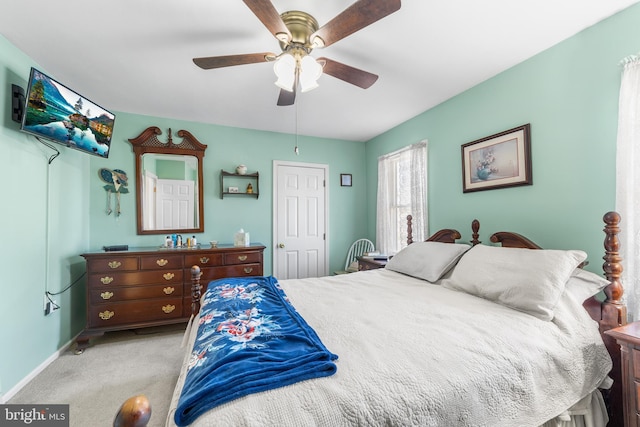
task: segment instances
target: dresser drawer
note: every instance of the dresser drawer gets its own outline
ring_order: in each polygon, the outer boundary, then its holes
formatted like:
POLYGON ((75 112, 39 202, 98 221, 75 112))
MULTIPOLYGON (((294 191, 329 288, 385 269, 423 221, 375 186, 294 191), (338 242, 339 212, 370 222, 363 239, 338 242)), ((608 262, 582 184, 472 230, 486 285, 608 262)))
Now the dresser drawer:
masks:
MULTIPOLYGON (((215 267, 202 269, 200 281, 201 285, 206 286, 209 281, 229 277, 237 277, 260 276, 263 274, 262 264, 254 263, 256 264, 245 264, 226 266, 215 267)), ((186 289, 190 289, 190 282, 185 283, 186 289)))
POLYGON ((141 256, 140 258, 141 270, 165 269, 172 269, 183 268, 183 259, 182 255, 174 254, 157 254, 159 255, 141 256))
POLYGON ((90 307, 88 319, 90 327, 102 328, 103 327, 108 328, 116 325, 141 322, 150 322, 178 318, 182 317, 183 308, 182 307, 183 302, 182 298, 162 298, 160 299, 155 299, 132 302, 125 302, 105 304, 101 304, 90 307))
POLYGON ((182 284, 178 283, 177 284, 165 285, 137 286, 125 287, 127 286, 115 287, 110 287, 106 289, 95 289, 90 291, 91 302, 96 304, 105 303, 110 303, 120 301, 143 299, 181 296, 183 288, 182 284))
POLYGON ((223 264, 223 258, 222 254, 218 253, 212 253, 208 254, 193 254, 185 256, 185 268, 190 269, 193 265, 197 265, 202 268, 207 267, 221 265, 223 264))
POLYGON ((113 273, 91 274, 88 280, 88 286, 91 288, 101 288, 117 286, 137 285, 146 284, 179 284, 183 282, 183 269, 178 270, 173 270, 141 271, 125 273, 113 273))
POLYGON ((228 253, 224 255, 224 264, 227 265, 239 264, 248 263, 257 263, 262 261, 262 254, 258 252, 236 252, 234 253, 228 253))
POLYGON ((102 271, 122 271, 137 270, 139 265, 138 258, 136 257, 114 257, 112 258, 107 258, 91 259, 87 260, 87 265, 88 269, 95 272, 102 271))

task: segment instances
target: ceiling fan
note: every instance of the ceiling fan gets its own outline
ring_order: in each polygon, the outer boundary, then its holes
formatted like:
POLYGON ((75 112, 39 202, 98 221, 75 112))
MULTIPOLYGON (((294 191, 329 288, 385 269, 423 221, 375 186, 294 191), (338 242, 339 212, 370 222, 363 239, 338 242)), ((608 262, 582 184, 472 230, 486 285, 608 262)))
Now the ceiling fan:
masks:
POLYGON ((279 79, 276 83, 281 89, 277 105, 282 106, 293 105, 299 86, 302 93, 317 87, 316 80, 324 73, 364 89, 368 88, 378 79, 376 75, 324 57, 314 59, 309 55, 314 48, 326 47, 342 39, 400 9, 401 0, 358 0, 323 26, 321 27, 313 16, 301 11, 290 11, 279 14, 270 0, 242 0, 279 42, 282 52, 278 54, 270 52, 194 58, 192 62, 204 69, 210 69, 263 62, 275 61, 274 70, 279 79))

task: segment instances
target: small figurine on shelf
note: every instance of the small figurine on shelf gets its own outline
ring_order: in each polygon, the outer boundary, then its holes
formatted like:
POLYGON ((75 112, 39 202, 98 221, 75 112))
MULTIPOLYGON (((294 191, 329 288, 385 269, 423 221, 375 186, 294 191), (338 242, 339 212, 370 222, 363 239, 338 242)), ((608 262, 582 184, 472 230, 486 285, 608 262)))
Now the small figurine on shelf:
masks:
POLYGON ((253 194, 253 188, 251 183, 250 182, 247 186, 246 191, 247 194, 253 194))

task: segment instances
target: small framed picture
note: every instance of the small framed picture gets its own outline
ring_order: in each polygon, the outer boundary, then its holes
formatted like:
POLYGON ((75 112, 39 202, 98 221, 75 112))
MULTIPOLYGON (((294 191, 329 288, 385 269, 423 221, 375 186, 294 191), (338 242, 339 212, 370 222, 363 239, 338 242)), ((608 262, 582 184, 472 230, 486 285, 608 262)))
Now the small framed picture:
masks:
POLYGON ((340 174, 340 178, 341 186, 348 186, 348 187, 352 186, 352 174, 340 174))
POLYGON ((237 193, 239 192, 239 188, 237 187, 231 187, 231 185, 228 189, 228 192, 231 193, 237 193))

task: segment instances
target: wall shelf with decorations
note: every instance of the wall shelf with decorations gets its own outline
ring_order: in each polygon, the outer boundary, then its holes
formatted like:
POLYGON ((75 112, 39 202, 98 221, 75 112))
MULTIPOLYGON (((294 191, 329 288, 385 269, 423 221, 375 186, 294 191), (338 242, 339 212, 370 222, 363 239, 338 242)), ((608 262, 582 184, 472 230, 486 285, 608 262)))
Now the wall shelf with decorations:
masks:
POLYGON ((220 188, 221 200, 226 196, 246 196, 258 198, 259 196, 259 172, 242 174, 221 170, 220 177, 220 188))

